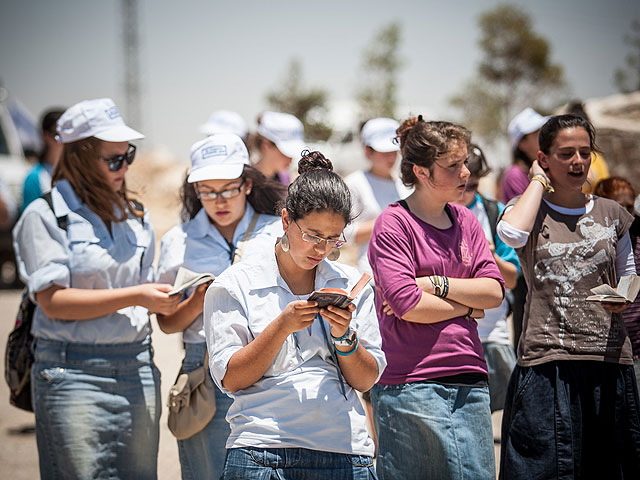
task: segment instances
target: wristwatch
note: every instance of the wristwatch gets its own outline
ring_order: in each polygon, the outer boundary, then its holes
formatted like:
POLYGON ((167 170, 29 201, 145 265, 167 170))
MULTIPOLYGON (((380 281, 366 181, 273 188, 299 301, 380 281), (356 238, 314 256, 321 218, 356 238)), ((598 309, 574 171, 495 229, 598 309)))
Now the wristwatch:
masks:
POLYGON ((334 346, 340 346, 347 347, 352 346, 356 343, 357 337, 357 332, 350 327, 349 327, 347 331, 343 336, 339 337, 335 337, 331 336, 334 346))

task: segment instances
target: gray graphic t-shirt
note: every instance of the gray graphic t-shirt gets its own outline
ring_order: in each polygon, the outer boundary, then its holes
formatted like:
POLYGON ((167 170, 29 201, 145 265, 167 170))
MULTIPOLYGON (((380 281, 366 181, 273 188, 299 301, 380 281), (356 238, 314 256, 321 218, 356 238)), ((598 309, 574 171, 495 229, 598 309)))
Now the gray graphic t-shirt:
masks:
POLYGON ((585 298, 591 294, 590 289, 601 284, 616 285, 615 263, 617 243, 630 228, 633 217, 614 201, 594 196, 592 211, 577 215, 568 215, 555 211, 543 201, 527 243, 517 251, 529 290, 525 310, 522 336, 518 346, 518 363, 522 366, 530 366, 556 360, 596 360, 633 365, 631 346, 621 315, 611 313, 596 302, 587 302, 585 298))

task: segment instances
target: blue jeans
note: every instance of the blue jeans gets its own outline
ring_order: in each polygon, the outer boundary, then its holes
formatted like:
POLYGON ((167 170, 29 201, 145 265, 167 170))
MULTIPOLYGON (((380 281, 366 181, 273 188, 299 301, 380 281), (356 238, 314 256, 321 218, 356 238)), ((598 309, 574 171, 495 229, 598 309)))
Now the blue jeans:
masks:
POLYGON ((375 385, 371 391, 375 427, 378 437, 378 451, 376 469, 381 480, 391 480, 432 479, 437 480, 454 479, 495 480, 495 461, 488 387, 452 386, 426 382, 417 382, 396 385, 375 385))
POLYGON ((576 360, 561 360, 528 367, 516 366, 510 382, 503 416, 500 467, 500 479, 640 479, 640 412, 635 374, 631 366, 596 361, 576 360))
POLYGON ((35 361, 31 370, 32 392, 36 423, 36 433, 41 479, 126 478, 140 480, 157 479, 157 459, 161 408, 160 389, 160 373, 154 363, 150 340, 140 343, 116 344, 78 344, 38 339, 35 348, 35 361))
MULTIPOLYGON (((184 440, 178 440, 178 447, 182 476, 184 480, 217 479, 221 476, 224 467, 226 452, 226 442, 230 432, 230 428, 226 418, 227 412, 233 400, 216 387, 216 414, 203 430, 184 440)), ((182 370, 187 373, 203 365, 206 348, 206 343, 191 344, 187 343, 185 347, 185 357, 183 363, 182 370)))
POLYGON ((486 361, 489 375, 489 382, 490 404, 491 412, 502 410, 504 406, 507 389, 512 372, 516 364, 516 358, 515 353, 510 344, 505 345, 493 342, 482 342, 484 356, 486 361))
POLYGON ((354 455, 317 451, 301 448, 248 448, 229 448, 223 476, 223 480, 319 480, 377 480, 372 458, 368 456, 354 455))

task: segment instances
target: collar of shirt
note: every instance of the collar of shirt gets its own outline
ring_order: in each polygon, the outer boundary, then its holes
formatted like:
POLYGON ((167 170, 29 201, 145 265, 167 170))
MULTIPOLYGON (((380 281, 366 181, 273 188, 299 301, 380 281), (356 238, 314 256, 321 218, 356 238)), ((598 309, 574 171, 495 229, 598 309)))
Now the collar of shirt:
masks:
MULTIPOLYGON (((86 206, 77 194, 68 180, 63 179, 56 182, 55 187, 52 192, 58 191, 59 197, 54 193, 52 193, 52 200, 56 216, 61 217, 67 215, 71 212, 76 212, 84 206, 86 206)), ((120 208, 114 205, 114 212, 116 216, 120 215, 120 208)))

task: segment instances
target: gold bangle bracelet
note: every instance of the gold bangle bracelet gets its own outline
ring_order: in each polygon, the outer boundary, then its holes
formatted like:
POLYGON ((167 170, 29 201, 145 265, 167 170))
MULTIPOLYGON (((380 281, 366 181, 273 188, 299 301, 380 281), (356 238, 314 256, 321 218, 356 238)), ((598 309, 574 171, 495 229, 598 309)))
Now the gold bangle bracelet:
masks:
POLYGON ((531 179, 531 181, 536 181, 540 182, 543 187, 546 191, 551 193, 554 192, 554 188, 550 185, 547 179, 547 178, 540 174, 536 174, 538 175, 534 175, 531 179))

